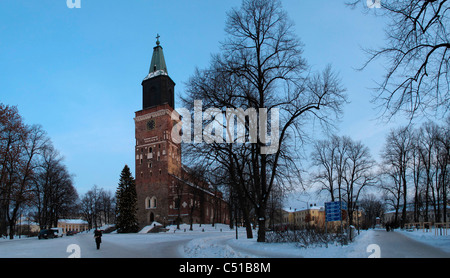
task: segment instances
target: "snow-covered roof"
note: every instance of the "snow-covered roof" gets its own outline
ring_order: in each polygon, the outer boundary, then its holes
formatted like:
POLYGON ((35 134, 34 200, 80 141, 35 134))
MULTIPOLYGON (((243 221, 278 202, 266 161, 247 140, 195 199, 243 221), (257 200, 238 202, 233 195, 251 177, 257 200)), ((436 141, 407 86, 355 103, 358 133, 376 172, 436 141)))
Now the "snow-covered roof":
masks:
POLYGON ((163 70, 156 70, 158 71, 150 72, 144 79, 144 81, 151 78, 162 75, 166 75, 167 77, 168 73, 163 70))
POLYGON ((58 222, 69 224, 88 224, 88 222, 84 220, 80 219, 60 219, 58 222))
POLYGON ((287 212, 296 212, 308 210, 324 210, 324 207, 322 206, 308 206, 310 207, 303 206, 305 207, 297 208, 292 207, 286 208, 283 209, 287 212))

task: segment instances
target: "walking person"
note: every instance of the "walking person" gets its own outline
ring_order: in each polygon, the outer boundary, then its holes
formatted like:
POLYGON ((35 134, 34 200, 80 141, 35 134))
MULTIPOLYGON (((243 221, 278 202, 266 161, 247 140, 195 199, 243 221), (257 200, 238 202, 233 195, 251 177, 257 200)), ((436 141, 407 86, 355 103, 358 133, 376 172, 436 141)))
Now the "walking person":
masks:
POLYGON ((95 242, 96 242, 97 249, 100 249, 101 240, 102 234, 101 230, 96 229, 94 233, 95 242))

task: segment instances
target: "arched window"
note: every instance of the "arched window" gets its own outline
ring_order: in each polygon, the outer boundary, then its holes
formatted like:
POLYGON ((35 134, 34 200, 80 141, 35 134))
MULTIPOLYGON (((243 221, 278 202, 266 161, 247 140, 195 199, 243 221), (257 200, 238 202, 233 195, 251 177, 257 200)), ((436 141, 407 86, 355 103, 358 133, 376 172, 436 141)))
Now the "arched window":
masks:
POLYGON ((145 205, 146 209, 153 209, 157 207, 157 199, 154 195, 153 197, 147 197, 145 200, 145 205))
POLYGON ((151 199, 151 208, 156 208, 157 206, 157 200, 155 196, 154 195, 151 199))
POLYGON ((151 208, 151 201, 149 197, 148 196, 145 200, 145 208, 147 209, 151 208))

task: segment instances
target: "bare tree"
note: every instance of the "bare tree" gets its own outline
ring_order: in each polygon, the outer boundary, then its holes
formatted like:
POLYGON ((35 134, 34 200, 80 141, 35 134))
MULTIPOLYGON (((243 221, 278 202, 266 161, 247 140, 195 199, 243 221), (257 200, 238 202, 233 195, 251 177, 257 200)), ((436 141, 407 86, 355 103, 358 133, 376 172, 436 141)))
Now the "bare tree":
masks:
POLYGON ((401 184, 400 179, 401 174, 398 171, 398 169, 382 164, 381 166, 380 175, 381 179, 380 186, 381 191, 382 189, 383 195, 384 203, 395 210, 393 223, 389 223, 392 225, 398 225, 398 220, 399 212, 401 204, 401 201, 403 197, 403 193, 401 184))
POLYGON ((424 169, 424 178, 425 194, 424 192, 425 205, 424 220, 429 222, 429 209, 431 204, 434 204, 433 199, 435 199, 429 196, 434 195, 433 186, 433 179, 435 172, 433 165, 435 156, 434 154, 437 136, 439 127, 434 123, 428 122, 419 128, 418 132, 417 143, 418 152, 424 169))
POLYGON ((444 205, 448 199, 449 160, 448 155, 449 151, 448 126, 441 126, 430 121, 415 129, 412 125, 392 130, 386 139, 386 144, 382 154, 384 155, 383 164, 384 174, 390 177, 390 182, 385 183, 384 188, 389 198, 393 200, 392 204, 396 211, 395 221, 398 220, 397 212, 401 209, 401 220, 400 224, 403 225, 409 216, 406 209, 411 209, 410 205, 413 204, 414 212, 413 217, 415 221, 419 221, 423 217, 424 222, 433 221, 441 221, 442 217, 446 217, 446 206, 444 205), (430 211, 434 211, 434 218, 430 218, 430 211), (411 192, 411 183, 415 189, 411 192))
POLYGON ((6 223, 10 228, 10 237, 14 236, 14 228, 21 212, 26 209, 36 215, 36 219, 41 227, 56 226, 60 216, 68 214, 72 211, 78 197, 72 181, 72 177, 62 163, 62 159, 52 145, 44 130, 38 125, 29 126, 24 123, 18 112, 17 108, 0 105, 0 233, 5 234, 6 223))
POLYGON ((78 194, 73 184, 73 178, 68 171, 66 167, 63 163, 63 158, 49 141, 45 146, 40 157, 39 164, 39 168, 37 172, 37 176, 34 183, 33 190, 35 196, 34 201, 34 205, 36 208, 36 220, 39 224, 41 228, 48 228, 53 226, 57 226, 59 218, 63 216, 71 215, 75 209, 78 198, 78 194))
POLYGON ((360 204, 360 208, 364 211, 364 220, 362 224, 363 229, 364 228, 371 228, 375 227, 376 223, 376 218, 382 216, 384 212, 384 202, 378 198, 377 198, 375 194, 369 194, 363 196, 359 203, 360 204))
MULTIPOLYGON (((258 226, 258 241, 265 242, 266 210, 270 194, 275 184, 287 184, 286 179, 299 179, 298 165, 294 158, 299 148, 293 148, 299 139, 308 134, 301 126, 308 122, 318 118, 324 124, 330 116, 340 113, 341 104, 346 100, 337 74, 329 66, 321 73, 307 76, 307 66, 302 56, 301 42, 292 32, 293 25, 283 9, 279 0, 244 0, 241 7, 232 9, 228 14, 225 28, 227 36, 222 44, 223 54, 215 56, 211 67, 204 71, 197 71, 188 84, 189 95, 184 104, 191 103, 195 100, 204 100, 208 107, 220 107, 248 109, 264 109, 274 117, 273 111, 280 111, 279 134, 272 134, 272 138, 277 138, 271 142, 259 134, 254 136, 252 144, 236 144, 237 141, 215 144, 220 146, 214 154, 220 153, 236 177, 240 179, 235 181, 243 195, 252 205, 256 215, 258 226), (272 148, 270 153, 262 150, 272 148)), ((246 137, 250 134, 249 126, 255 123, 246 122, 245 127, 246 137)), ((275 132, 275 125, 269 124, 266 132, 275 132)))
POLYGON ((20 162, 20 153, 26 128, 20 115, 16 107, 10 107, 0 103, 0 186, 0 234, 7 234, 7 226, 10 226, 7 220, 10 208, 10 203, 13 197, 12 192, 13 186, 18 176, 17 175, 18 165, 20 162))
MULTIPOLYGON (((376 59, 385 58, 388 63, 385 77, 378 87, 378 93, 373 100, 380 104, 387 116, 391 117, 399 112, 405 112, 411 119, 417 114, 443 116, 449 112, 450 102, 449 81, 450 75, 449 71, 450 63, 450 40, 448 30, 450 25, 449 8, 449 1, 445 0, 380 0, 381 9, 371 9, 376 13, 388 18, 389 22, 386 28, 386 46, 379 49, 368 49, 369 59, 363 68, 376 59)), ((349 5, 354 6, 360 2, 368 10, 367 0, 351 0, 349 5)))
POLYGON ((408 193, 407 187, 409 165, 412 157, 412 152, 414 145, 413 140, 414 142, 413 134, 410 127, 406 126, 407 127, 401 127, 397 129, 391 130, 386 140, 386 143, 382 155, 383 155, 384 163, 389 167, 391 167, 390 174, 393 177, 396 184, 401 191, 401 194, 396 194, 402 196, 402 207, 401 226, 404 226, 407 217, 408 193))
POLYGON ((115 222, 115 202, 116 204, 115 196, 111 191, 107 191, 103 189, 100 189, 99 198, 99 202, 100 212, 102 213, 102 217, 103 223, 107 224, 111 224, 115 222))
MULTIPOLYGON (((320 140, 315 143, 311 158, 315 167, 317 172, 312 174, 312 183, 318 183, 322 185, 320 191, 325 190, 329 192, 331 201, 336 199, 335 193, 339 201, 345 201, 348 206, 348 215, 352 216, 359 198, 365 187, 374 185, 376 179, 374 171, 375 162, 371 157, 369 149, 360 142, 356 142, 346 136, 339 137, 335 135, 325 140, 320 140)), ((352 224, 353 219, 350 216, 348 224, 352 224)))
POLYGON ((48 140, 45 133, 40 126, 27 126, 20 123, 20 118, 16 118, 19 122, 16 123, 16 128, 6 126, 3 135, 8 135, 3 137, 7 142, 2 156, 3 160, 2 169, 2 180, 4 181, 0 187, 2 192, 0 195, 4 211, 9 228, 10 237, 13 238, 15 231, 15 226, 21 212, 28 206, 30 206, 33 199, 33 184, 38 166, 38 158, 48 140))
POLYGON ((321 184, 320 192, 321 191, 325 190, 329 192, 331 201, 334 202, 335 200, 335 186, 336 174, 335 170, 336 154, 336 150, 338 146, 337 141, 340 138, 336 136, 332 136, 329 140, 319 140, 314 143, 313 147, 313 151, 311 155, 312 165, 317 168, 317 172, 312 174, 313 177, 311 183, 317 183, 321 184))
POLYGON ((359 198, 366 188, 366 187, 375 185, 377 179, 374 171, 375 161, 372 159, 369 148, 365 146, 360 142, 350 141, 350 146, 347 153, 347 163, 344 179, 346 185, 345 188, 345 192, 349 218, 349 225, 353 225, 353 213, 356 209, 359 198))
POLYGON ((96 228, 105 224, 114 223, 115 207, 115 202, 116 202, 114 194, 110 191, 106 191, 102 188, 100 188, 96 185, 94 185, 91 190, 90 190, 82 196, 79 207, 81 207, 79 211, 83 218, 87 221, 90 228, 94 227, 96 228))

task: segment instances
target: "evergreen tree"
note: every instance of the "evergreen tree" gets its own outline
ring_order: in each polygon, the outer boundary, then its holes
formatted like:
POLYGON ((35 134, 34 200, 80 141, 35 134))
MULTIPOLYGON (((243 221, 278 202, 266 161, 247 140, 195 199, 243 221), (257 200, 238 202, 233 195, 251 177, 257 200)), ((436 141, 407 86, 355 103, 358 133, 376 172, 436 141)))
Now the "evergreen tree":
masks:
POLYGON ((117 231, 120 233, 132 233, 138 231, 138 224, 136 215, 137 209, 137 196, 136 189, 135 180, 131 174, 130 168, 126 164, 121 173, 120 180, 116 194, 117 209, 116 214, 116 221, 117 231))

